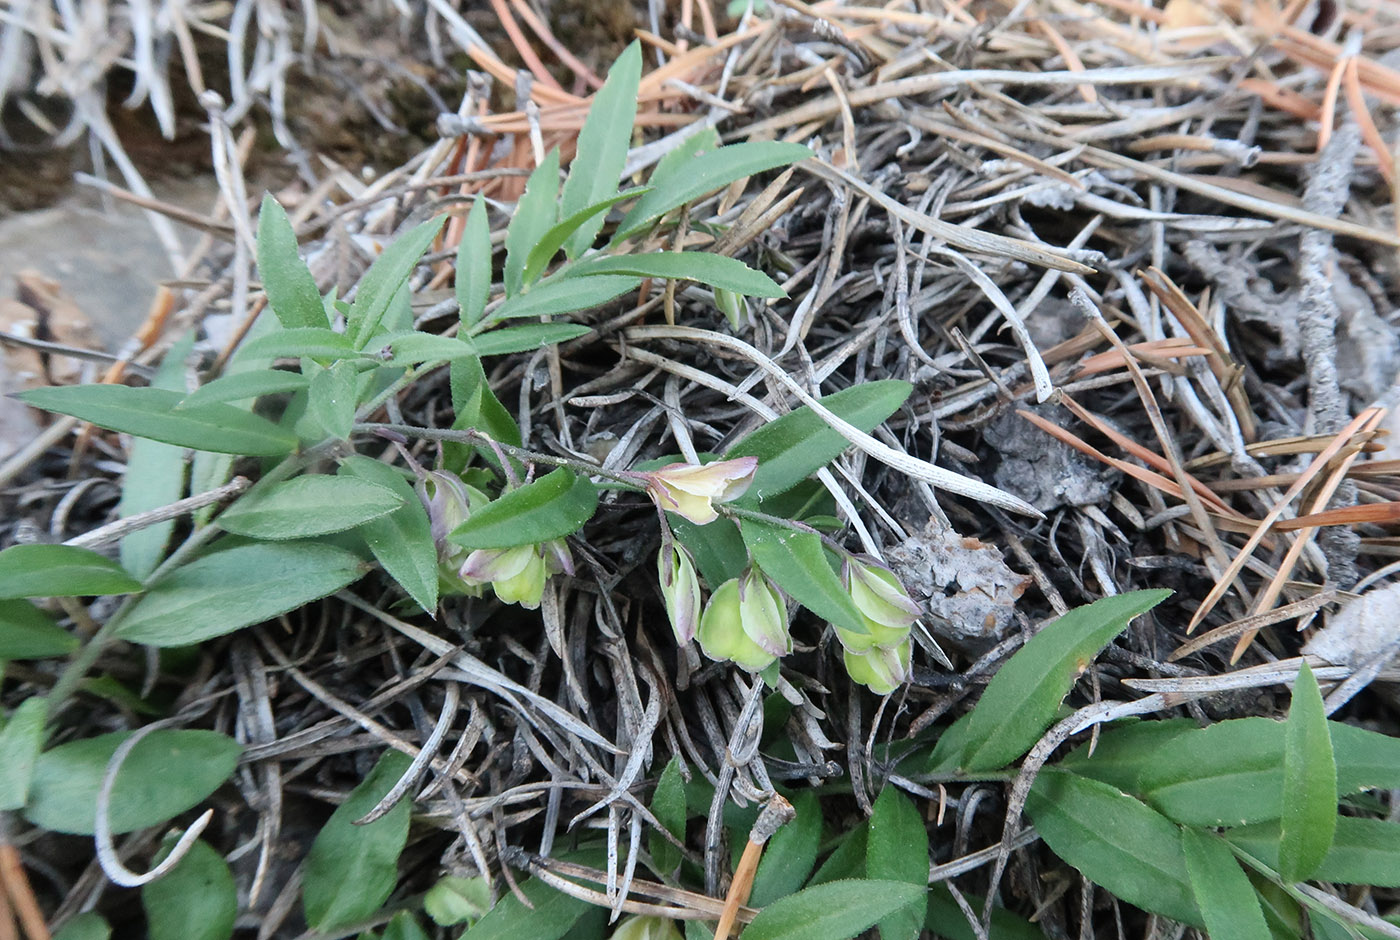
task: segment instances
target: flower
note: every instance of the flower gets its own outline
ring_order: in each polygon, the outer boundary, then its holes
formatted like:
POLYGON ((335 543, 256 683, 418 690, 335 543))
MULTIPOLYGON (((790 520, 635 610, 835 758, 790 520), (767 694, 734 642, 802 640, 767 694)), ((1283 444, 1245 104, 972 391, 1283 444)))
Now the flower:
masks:
POLYGON ((920 615, 920 608, 910 597, 891 570, 869 558, 851 556, 843 566, 843 581, 862 619, 867 632, 862 634, 840 627, 836 628, 838 637, 846 650, 860 655, 874 648, 893 648, 905 641, 912 625, 920 615))
POLYGON ((682 935, 674 920, 649 916, 634 916, 622 922, 612 935, 612 940, 682 940, 682 935))
POLYGON ((756 569, 752 569, 742 578, 729 580, 715 590, 701 617, 697 638, 707 656, 718 661, 730 660, 749 672, 759 672, 793 648, 788 632, 785 606, 781 598, 756 569))
POLYGON ((843 651, 844 662, 849 675, 855 681, 866 686, 878 695, 888 695, 909 679, 910 671, 912 642, 907 636, 904 642, 893 648, 874 648, 864 653, 856 653, 848 649, 843 651))
POLYGON ((701 590, 693 559, 685 548, 673 542, 663 546, 657 557, 658 576, 667 613, 679 644, 688 643, 695 635, 701 611, 701 590))
POLYGON ((705 525, 718 517, 712 503, 726 503, 741 496, 751 484, 758 462, 757 457, 743 457, 735 459, 713 462, 705 465, 677 463, 643 474, 648 494, 662 509, 676 512, 696 524, 705 525))
POLYGON ((478 549, 469 554, 458 572, 458 577, 468 585, 483 585, 489 583, 498 598, 505 603, 516 603, 528 609, 537 609, 541 603, 545 581, 550 575, 561 572, 573 574, 572 558, 565 543, 559 539, 539 544, 518 546, 502 549, 478 549))
POLYGON ((466 551, 447 541, 447 535, 466 520, 474 510, 488 502, 489 498, 479 490, 465 483, 454 474, 443 471, 426 471, 416 468, 420 476, 415 490, 429 518, 431 534, 438 554, 439 563, 446 569, 444 573, 454 574, 465 559, 466 551))

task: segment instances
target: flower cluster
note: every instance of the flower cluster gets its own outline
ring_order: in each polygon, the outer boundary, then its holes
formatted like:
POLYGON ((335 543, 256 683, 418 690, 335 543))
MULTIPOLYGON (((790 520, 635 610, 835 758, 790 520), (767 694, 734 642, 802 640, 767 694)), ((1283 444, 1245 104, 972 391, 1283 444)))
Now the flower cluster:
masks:
POLYGON ((417 493, 429 517, 431 532, 438 553, 440 582, 445 590, 460 594, 479 594, 482 587, 489 585, 499 600, 535 610, 540 605, 546 580, 553 574, 574 572, 572 557, 566 544, 561 540, 502 549, 480 549, 469 552, 447 540, 448 534, 488 501, 488 497, 453 474, 442 471, 425 471, 420 473, 417 493))
MULTIPOLYGON (((679 644, 696 639, 709 659, 730 661, 750 672, 762 671, 793 649, 784 597, 752 560, 743 575, 720 584, 705 604, 693 556, 667 533, 657 560, 658 577, 667 613, 679 644)), ((836 627, 848 674, 878 694, 889 694, 909 678, 912 647, 910 633, 920 611, 891 570, 867 557, 848 556, 842 568, 842 583, 862 618, 866 633, 836 627)), ((704 465, 674 464, 644 475, 649 494, 661 509, 677 513, 702 526, 717 518, 715 504, 729 502, 749 487, 757 463, 750 457, 704 465)))

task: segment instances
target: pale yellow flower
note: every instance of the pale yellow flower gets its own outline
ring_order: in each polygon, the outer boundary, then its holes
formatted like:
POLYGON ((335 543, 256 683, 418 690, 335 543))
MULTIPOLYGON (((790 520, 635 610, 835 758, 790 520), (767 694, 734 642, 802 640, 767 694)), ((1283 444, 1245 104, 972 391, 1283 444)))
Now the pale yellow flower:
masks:
POLYGON ((696 524, 704 525, 718 518, 714 503, 725 503, 742 496, 752 482, 758 462, 756 457, 744 457, 701 465, 677 463, 643 474, 649 495, 662 509, 675 512, 696 524))

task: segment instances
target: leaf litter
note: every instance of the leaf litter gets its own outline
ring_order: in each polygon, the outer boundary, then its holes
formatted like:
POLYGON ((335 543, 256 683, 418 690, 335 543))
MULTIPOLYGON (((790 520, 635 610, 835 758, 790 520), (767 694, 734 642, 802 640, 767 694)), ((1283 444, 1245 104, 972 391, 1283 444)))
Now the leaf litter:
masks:
MULTIPOLYGON (((1399 234, 1390 184, 1400 77, 1394 62, 1395 9, 1174 0, 1161 9, 1130 0, 842 5, 786 0, 735 21, 700 0, 656 17, 637 11, 647 48, 628 176, 715 127, 725 140, 791 140, 812 149, 783 186, 737 185, 691 203, 688 221, 634 251, 714 246, 775 277, 787 299, 745 302, 746 325, 731 334, 706 289, 651 281, 587 318, 594 331, 550 351, 494 357, 487 378, 536 450, 589 457, 610 470, 678 452, 714 451, 815 396, 881 378, 913 382, 910 402, 818 478, 855 543, 895 566, 929 613, 912 683, 883 703, 850 688, 820 623, 807 622, 772 694, 758 681, 675 651, 651 576, 648 507, 619 497, 574 542, 585 564, 549 587, 537 617, 486 599, 445 604, 435 621, 408 616, 376 580, 199 650, 192 673, 170 673, 118 649, 97 665, 171 714, 217 702, 198 724, 228 730, 246 747, 238 776, 213 802, 223 825, 210 832, 248 899, 241 923, 268 937, 299 934, 295 871, 322 819, 362 781, 387 746, 415 761, 414 828, 398 897, 426 888, 439 873, 488 876, 495 896, 519 891, 513 864, 613 910, 714 918, 725 877, 725 803, 753 807, 779 785, 842 781, 853 794, 825 801, 830 826, 848 830, 887 784, 939 802, 934 870, 985 893, 979 866, 1008 870, 1002 899, 1064 935, 1079 914, 1032 875, 1054 861, 1007 825, 1003 796, 928 779, 913 759, 1050 617, 1096 598, 1154 586, 1176 591, 1091 663, 1073 698, 1115 715, 1153 711, 1213 718, 1284 714, 1268 686, 1293 679, 1298 655, 1312 656, 1328 712, 1395 731, 1392 610, 1400 478, 1381 432, 1396 403, 1399 234), (696 786, 718 786, 702 836, 682 846, 707 874, 705 897, 634 876, 652 782, 674 756, 696 786), (552 860, 583 830, 601 829, 609 851, 592 865, 552 860), (775 746, 762 724, 770 693, 791 707, 775 746), (936 665, 935 640, 954 651, 954 670, 936 665), (992 505, 990 483, 1016 499, 992 505)), ((10 18, 3 29, 48 75, 4 71, 0 91, 25 99, 55 90, 74 104, 67 135, 89 134, 125 177, 101 190, 147 208, 180 268, 104 381, 144 374, 189 330, 199 330, 198 368, 216 376, 265 306, 249 253, 256 198, 243 181, 253 126, 265 121, 298 170, 281 192, 320 289, 345 297, 393 235, 444 212, 450 221, 409 283, 416 327, 443 332, 458 319, 450 284, 467 201, 484 196, 493 246, 538 159, 555 144, 569 160, 602 62, 581 63, 526 3, 511 0, 503 32, 436 0, 391 51, 425 66, 439 133, 395 168, 367 175, 296 138, 284 108, 296 49, 346 65, 314 41, 344 27, 242 0, 231 9, 181 6, 157 27, 180 64, 157 69, 150 35, 131 33, 132 55, 77 71, 94 33, 67 19, 10 18), (232 57, 228 101, 203 98, 221 192, 188 256, 173 233, 190 215, 156 201, 112 130, 92 76, 125 70, 163 129, 176 120, 172 80, 205 92, 194 45, 231 30, 254 51, 232 57), (464 93, 446 51, 473 62, 464 93)), ((89 542, 113 518, 126 444, 62 418, 0 463, 3 542, 89 542)), ((23 845, 51 923, 129 903, 51 839, 23 845)), ((446 372, 410 387, 384 408, 391 420, 444 428, 451 420, 446 372)), ((84 736, 131 726, 114 699, 92 698, 68 721, 84 736)), ((7 705, 54 681, 49 663, 7 665, 7 705)), ((122 855, 154 850, 155 830, 122 837, 122 855)), ((1053 729, 1032 761, 1086 724, 1053 729)), ((92 623, 111 614, 98 605, 67 615, 92 623)))

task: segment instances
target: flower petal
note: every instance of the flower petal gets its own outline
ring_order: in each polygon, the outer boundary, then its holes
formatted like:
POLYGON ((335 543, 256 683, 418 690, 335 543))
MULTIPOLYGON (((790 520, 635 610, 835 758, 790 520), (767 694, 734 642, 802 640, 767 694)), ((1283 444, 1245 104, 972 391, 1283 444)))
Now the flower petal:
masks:
POLYGON ((761 648, 773 656, 781 656, 792 652, 792 639, 788 629, 785 607, 781 599, 760 572, 754 567, 739 584, 740 616, 742 628, 749 638, 761 648))
POLYGON ((521 573, 530 562, 531 558, 538 557, 535 545, 524 545, 506 549, 479 549, 472 552, 460 568, 459 577, 468 584, 482 584, 510 579, 521 573))

